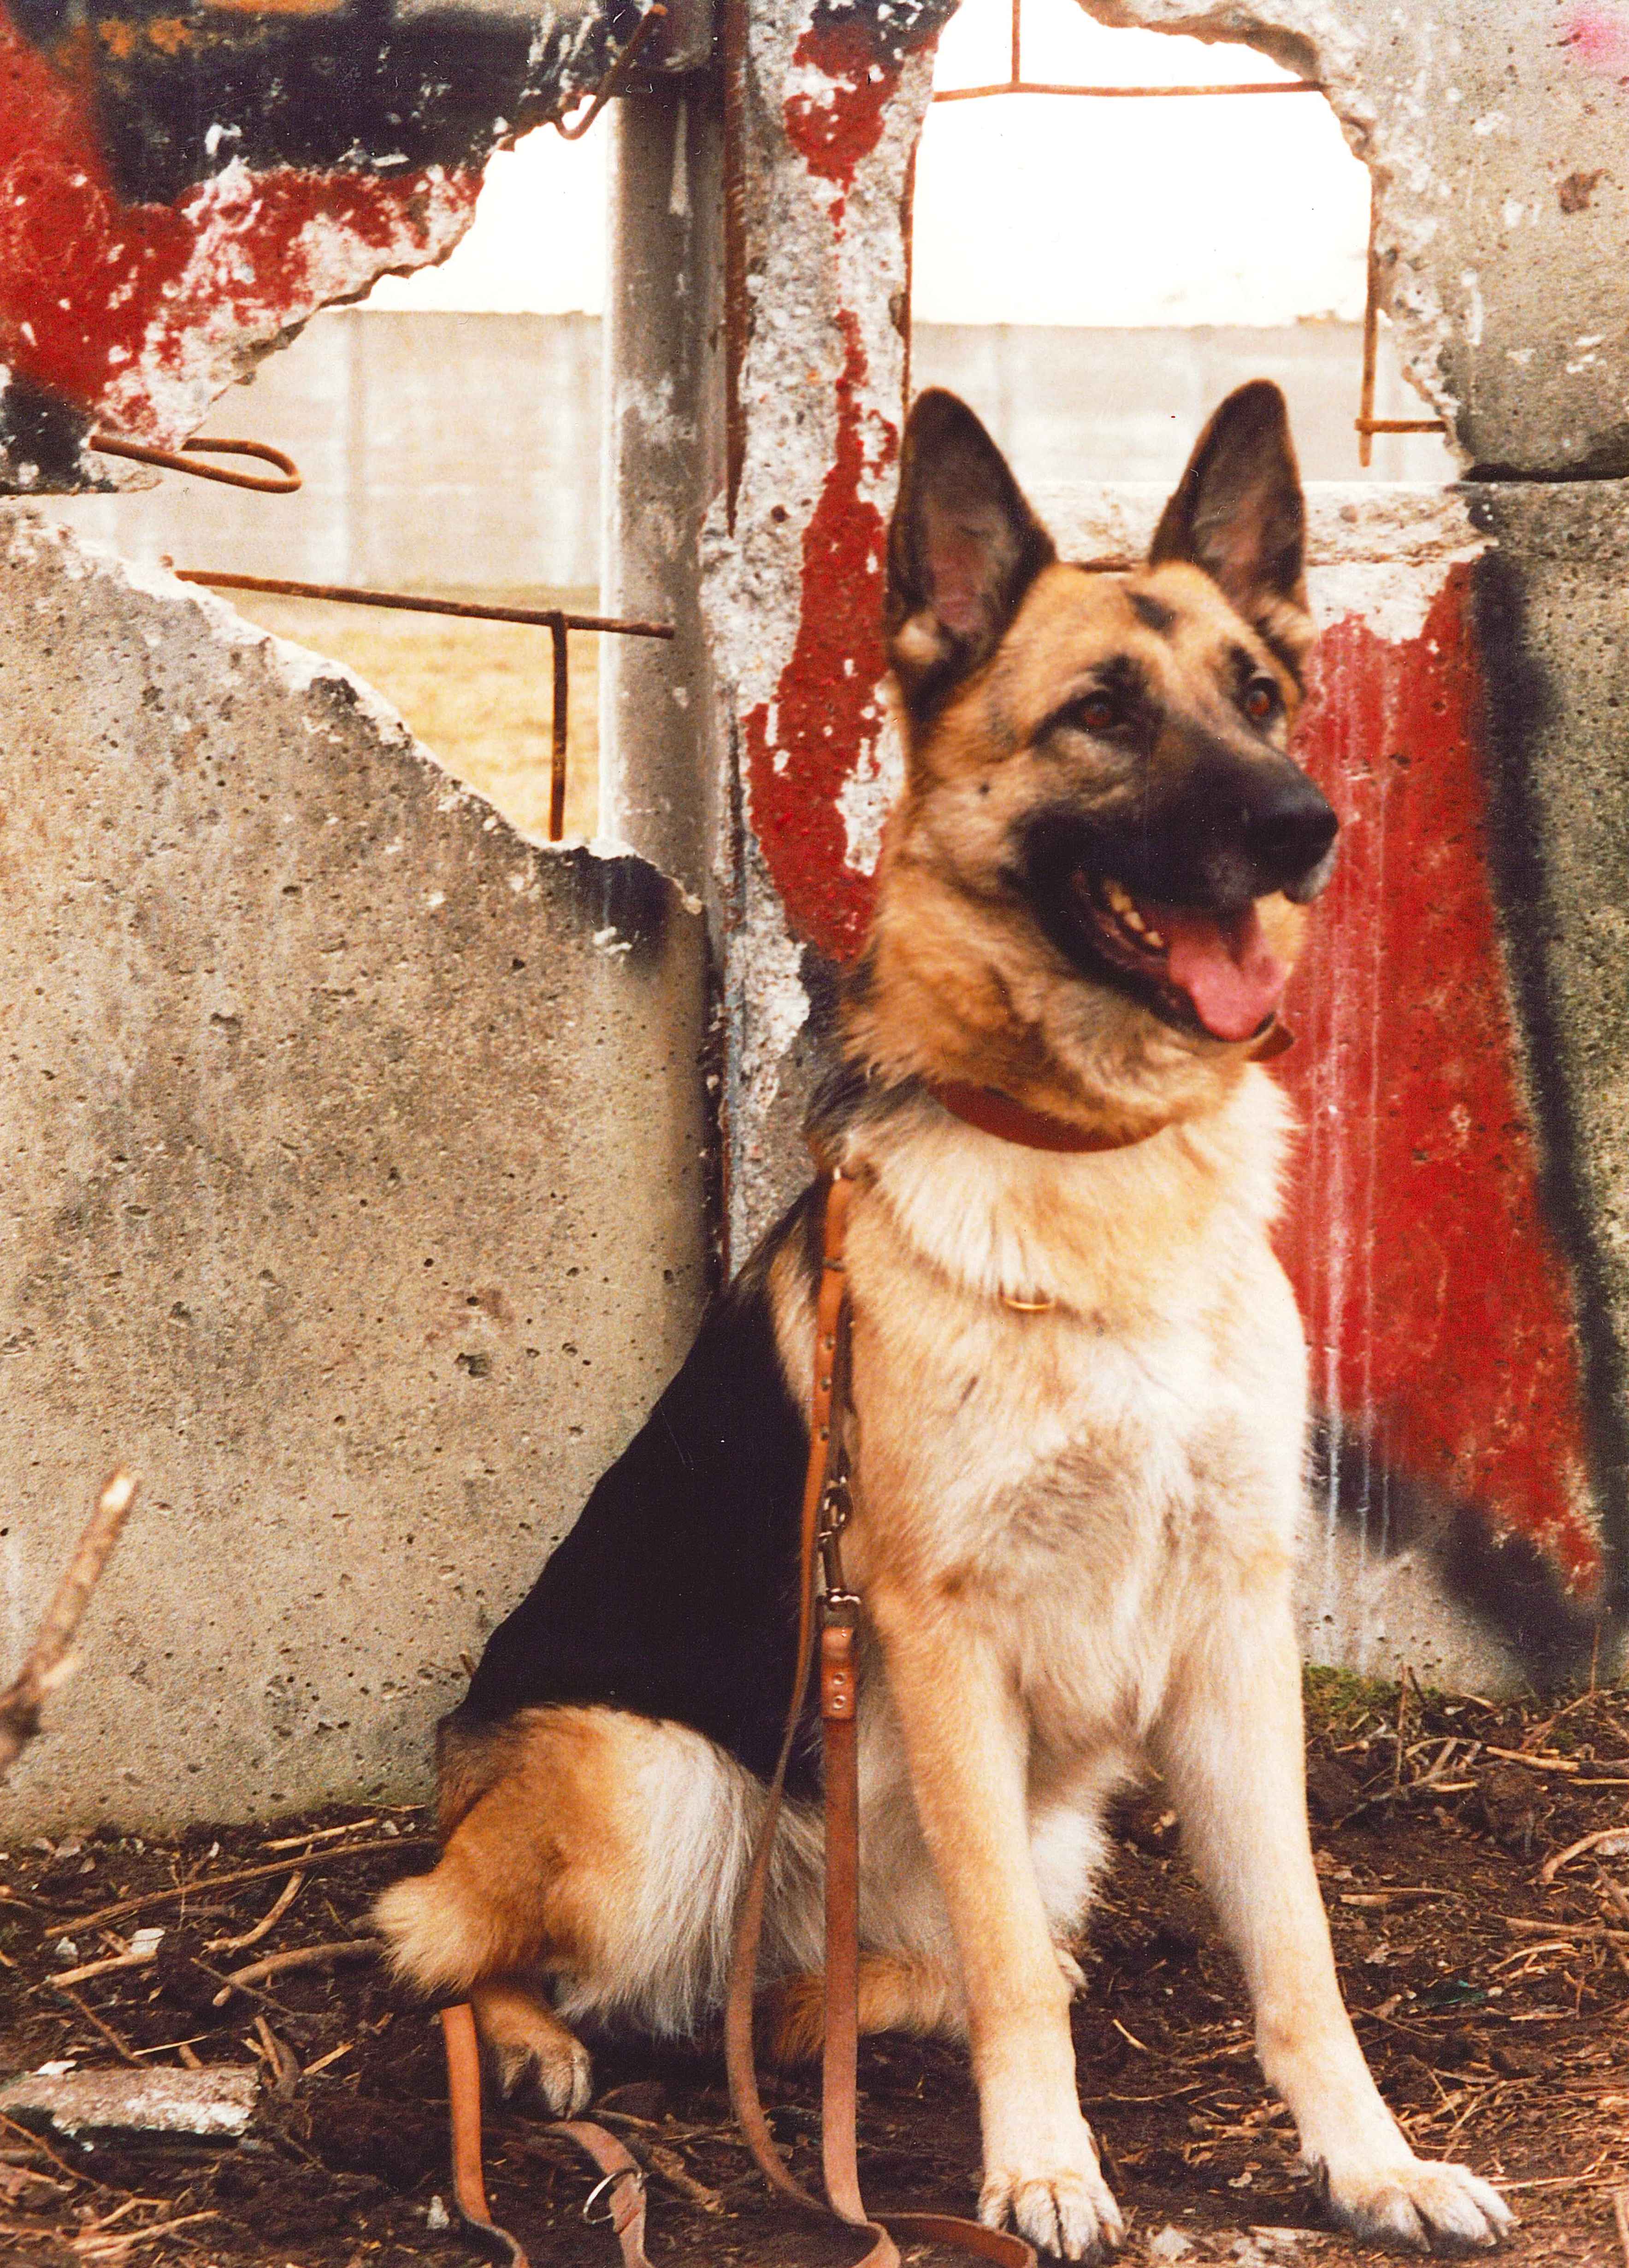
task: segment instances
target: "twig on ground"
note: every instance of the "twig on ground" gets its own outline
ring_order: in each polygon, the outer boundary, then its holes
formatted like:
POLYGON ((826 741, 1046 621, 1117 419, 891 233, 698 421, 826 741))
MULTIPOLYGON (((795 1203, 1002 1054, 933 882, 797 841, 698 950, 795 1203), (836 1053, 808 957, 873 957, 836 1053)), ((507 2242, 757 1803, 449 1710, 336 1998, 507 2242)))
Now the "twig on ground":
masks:
POLYGON ((676 2150, 660 2143, 649 2142, 645 2145, 645 2154, 652 2167, 668 2185, 707 2214, 720 2214, 724 2210, 724 2201, 719 2192, 705 2186, 689 2171, 676 2150))
POLYGON ((269 1852, 285 1852, 304 1850, 305 1846, 336 1839, 351 1833, 359 1833, 380 1823, 379 1817, 375 1816, 313 1830, 305 1835, 265 1840, 262 1846, 269 1852))
POLYGON ((48 1695, 70 1674, 75 1664, 70 1648, 89 1601, 114 1548, 136 1497, 137 1483, 122 1468, 107 1479, 18 1675, 0 1697, 0 1779, 4 1778, 30 1741, 39 1733, 41 1707, 48 1695))
POLYGON ((1612 2202, 1615 2223, 1625 2268, 1629 2268, 1629 2189, 1618 2188, 1613 2191, 1612 2202))
POLYGON ((1597 1941, 1629 1945, 1629 1931, 1596 1923, 1574 1924, 1557 1920, 1538 1920, 1505 1916, 1506 1926, 1513 1933, 1578 1941, 1597 1941))
POLYGON ((124 2062, 139 2066, 136 2056, 126 2040, 76 1992, 55 1980, 47 1980, 52 1983, 53 1988, 72 2005, 81 2017, 103 2036, 124 2062))
POLYGON ((110 2259, 132 2247, 206 2220, 219 2219, 217 2210, 210 2208, 147 2226, 144 2228, 103 2235, 107 2224, 89 2228, 75 2240, 73 2249, 90 2259, 110 2259))
POLYGON ((382 1940, 375 1937, 364 1937, 293 1949, 269 1956, 229 1973, 222 1990, 214 1996, 212 2006, 224 2007, 233 1991, 255 1985, 280 1974, 304 1968, 328 1966, 341 1960, 378 1956, 383 1950, 382 1940))
MULTIPOLYGON (((121 1900, 88 1914, 70 1917, 76 1929, 84 1930, 205 1893, 281 1875, 289 1870, 286 1858, 214 1876, 191 1879, 121 1900)), ((400 1837, 358 1845, 341 1845, 302 1858, 299 1863, 305 1872, 360 1857, 385 1852, 402 1853, 437 1847, 433 1837, 400 1837)))
POLYGON ((294 1872, 269 1911, 249 1931, 239 1935, 217 1938, 206 1941, 205 1950, 214 1952, 239 1951, 263 1940, 288 1910, 305 1880, 303 1872, 294 1872))
POLYGON ((1539 1772, 1556 1772, 1569 1776, 1577 1776, 1583 1769, 1580 1760, 1553 1754, 1537 1754, 1496 1746, 1490 1743, 1485 1746, 1484 1753, 1490 1756, 1513 1763, 1539 1772))
POLYGON ((53 1988, 60 1990, 94 1977, 150 1965, 158 1960, 158 1946, 148 1946, 138 1949, 130 1950, 48 1975, 44 1981, 53 1988))
POLYGON ((1584 1854, 1616 1836, 1629 1834, 1629 1830, 1621 1825, 1596 1830, 1583 1837, 1545 1861, 1540 1869, 1537 1879, 1541 1885, 1548 1886, 1560 1871, 1574 1859, 1584 1854))

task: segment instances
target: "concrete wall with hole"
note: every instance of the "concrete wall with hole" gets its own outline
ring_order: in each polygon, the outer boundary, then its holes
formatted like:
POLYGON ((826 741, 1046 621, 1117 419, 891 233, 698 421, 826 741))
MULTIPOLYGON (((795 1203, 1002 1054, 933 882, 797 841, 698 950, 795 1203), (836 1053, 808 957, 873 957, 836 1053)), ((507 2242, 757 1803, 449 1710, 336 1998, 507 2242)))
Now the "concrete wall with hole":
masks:
MULTIPOLYGON (((611 611, 671 614, 674 645, 606 657, 604 812, 646 864, 536 850, 439 773, 349 681, 246 633, 229 614, 13 517, 4 529, 6 853, 11 863, 6 1403, 1 1434, 11 1640, 19 1644, 99 1468, 115 1453, 144 1466, 149 1505, 98 1608, 100 1643, 63 1730, 16 1784, 27 1818, 173 1818, 417 1785, 425 1730, 482 1626, 507 1603, 681 1351, 706 1275, 706 968, 716 971, 728 1257, 737 1262, 800 1167, 797 1123, 836 973, 864 933, 880 821, 896 771, 881 684, 880 558, 903 411, 908 177, 930 90, 939 1, 753 0, 717 70, 698 11, 615 122, 601 584, 611 611)), ((1404 363, 1469 475, 1456 491, 1329 490, 1315 505, 1316 593, 1329 633, 1308 755, 1347 812, 1348 859, 1301 1001, 1308 1177, 1286 1244, 1312 1323, 1323 1425, 1310 1498, 1308 1631, 1328 1658, 1492 1680, 1616 1655, 1629 1526, 1629 1157, 1622 1136, 1629 944, 1616 899, 1629 848, 1614 613, 1629 537, 1629 330, 1618 253, 1629 188, 1628 18, 1466 0, 1403 18, 1378 0, 1097 0, 1100 18, 1246 40, 1320 84, 1379 187, 1379 274, 1404 363)), ((234 9, 161 48, 131 0, 85 74, 49 7, 0 13, 0 169, 27 191, 0 244, 0 440, 14 490, 82 490, 114 478, 94 430, 179 441, 236 374, 380 270, 439 256, 468 218, 485 151, 593 84, 610 48, 605 16, 506 10, 363 33, 343 7, 287 17, 234 9), (343 38, 382 40, 343 118, 311 100, 343 38), (59 245, 86 247, 63 306, 59 245)), ((1136 544, 1155 498, 1074 483, 1039 501, 1083 545, 1136 544)))
MULTIPOLYGON (((1246 42, 1321 86, 1375 183, 1378 280, 1404 370, 1447 424, 1460 468, 1460 539, 1426 559, 1410 547, 1443 507, 1406 493, 1326 497, 1317 580, 1328 641, 1307 750, 1348 813, 1344 896, 1326 913, 1303 1012, 1335 1050, 1307 1071, 1308 1174, 1290 1250, 1309 1307, 1325 1427, 1310 1505, 1309 1640, 1330 1658, 1378 1668, 1410 1659, 1443 1676, 1515 1675, 1618 1656, 1629 1531, 1629 1286, 1622 1229, 1629 1179, 1618 1107, 1629 946, 1608 902, 1629 857, 1620 733, 1621 659, 1599 627, 1625 523, 1629 333, 1617 241, 1629 194, 1628 17, 1470 0, 1404 14, 1375 0, 1087 0, 1101 21, 1246 42)), ((910 166, 931 92, 936 6, 854 11, 791 0, 751 10, 746 58, 740 410, 733 512, 707 558, 706 591, 742 818, 726 961, 732 1250, 741 1252, 778 1204, 834 976, 864 935, 881 815, 899 773, 884 700, 876 595, 900 425, 910 166), (828 657, 856 660, 834 701, 828 657)), ((1139 524, 1135 497, 1056 499, 1073 525, 1139 524)))
POLYGON ((708 1286, 705 937, 695 903, 639 858, 528 844, 412 740, 365 686, 164 577, 132 572, 16 507, 0 515, 0 850, 7 900, 1 1135, 9 1191, 0 1242, 0 1452, 6 1653, 21 1653, 103 1470, 122 1460, 143 1476, 143 1501, 95 1602, 83 1670, 6 1790, 8 1826, 264 1815, 328 1798, 423 1789, 433 1719, 461 1689, 461 1650, 478 1650, 683 1353, 708 1286))

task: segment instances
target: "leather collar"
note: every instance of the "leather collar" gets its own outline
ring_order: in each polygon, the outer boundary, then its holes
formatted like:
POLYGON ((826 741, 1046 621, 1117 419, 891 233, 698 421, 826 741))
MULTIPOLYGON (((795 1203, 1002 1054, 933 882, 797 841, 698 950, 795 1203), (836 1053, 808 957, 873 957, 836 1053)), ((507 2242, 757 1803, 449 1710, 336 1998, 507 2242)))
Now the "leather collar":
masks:
MULTIPOLYGON (((1163 1130, 1168 1120, 1142 1134, 1109 1135, 1087 1130, 1058 1117, 1027 1108, 998 1089, 969 1082, 925 1083, 926 1092, 951 1116, 1000 1139, 1034 1150, 1058 1153, 1102 1153, 1133 1146, 1163 1130)), ((1293 1043, 1293 1035, 1275 1018, 1250 1046, 1251 1060, 1266 1061, 1286 1051, 1293 1043)))
POLYGON ((925 1090, 947 1113, 970 1126, 1007 1142, 1037 1151, 1062 1153, 1104 1152, 1131 1146, 1163 1130, 1165 1123, 1144 1134, 1120 1136, 1096 1132, 1054 1116, 1028 1108, 997 1089, 962 1082, 928 1084, 925 1090))

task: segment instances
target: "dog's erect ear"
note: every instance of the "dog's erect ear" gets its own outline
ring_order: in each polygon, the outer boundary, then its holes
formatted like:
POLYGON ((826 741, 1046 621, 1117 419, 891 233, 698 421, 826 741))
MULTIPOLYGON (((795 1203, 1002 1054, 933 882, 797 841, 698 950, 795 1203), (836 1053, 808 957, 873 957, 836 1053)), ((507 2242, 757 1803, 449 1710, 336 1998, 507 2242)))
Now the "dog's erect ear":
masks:
POLYGON ((1257 379, 1235 391, 1216 410, 1197 444, 1180 483, 1167 504, 1154 538, 1149 565, 1178 560, 1195 563, 1213 578, 1238 612, 1255 627, 1297 675, 1316 637, 1308 608, 1304 578, 1305 511, 1284 396, 1272 382, 1257 379))
POLYGON ((937 388, 921 394, 911 409, 903 444, 899 493, 889 531, 886 623, 893 666, 909 706, 919 716, 987 659, 1001 637, 1034 577, 1056 556, 1052 542, 1030 510, 1007 464, 977 416, 955 395, 937 388))

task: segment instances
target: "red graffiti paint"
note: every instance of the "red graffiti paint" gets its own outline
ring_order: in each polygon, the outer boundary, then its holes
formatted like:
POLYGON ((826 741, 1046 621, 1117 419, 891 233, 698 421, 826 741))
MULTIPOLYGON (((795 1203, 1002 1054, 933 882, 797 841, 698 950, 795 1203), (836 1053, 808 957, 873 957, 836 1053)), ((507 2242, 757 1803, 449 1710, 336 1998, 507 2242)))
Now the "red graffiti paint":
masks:
POLYGON ((899 65, 877 60, 873 32, 859 16, 814 25, 802 35, 794 52, 794 65, 803 71, 819 74, 831 84, 818 94, 800 89, 786 101, 783 110, 788 137, 814 173, 848 188, 859 165, 877 145, 887 107, 898 86, 899 65))
MULTIPOLYGON (((1384 1460, 1454 1501, 1477 1504, 1495 1532, 1519 1531, 1542 1545, 1574 1587, 1588 1592, 1600 1574, 1599 1548, 1587 1513, 1581 1373, 1566 1266, 1542 1214, 1537 1152, 1499 943, 1476 726, 1479 684, 1463 569, 1446 583, 1419 638, 1393 644, 1351 618, 1327 632, 1301 752, 1343 816, 1342 858, 1314 922, 1288 1011, 1300 1043, 1279 1068, 1306 1126, 1282 1244, 1308 1329, 1315 1400, 1368 1436, 1384 1460)), ((869 912, 871 884, 844 865, 844 829, 833 800, 873 720, 870 690, 882 666, 876 626, 884 537, 880 514, 854 500, 860 456, 851 398, 859 368, 851 338, 839 453, 805 545, 806 623, 779 693, 776 770, 764 708, 747 720, 754 821, 795 934, 842 959, 859 946, 869 912)))
MULTIPOLYGON (((335 291, 330 263, 341 239, 374 253, 424 248, 429 178, 421 173, 384 180, 357 173, 308 173, 288 168, 255 175, 240 167, 190 190, 173 206, 122 205, 111 186, 100 152, 91 100, 77 84, 0 20, 0 357, 14 372, 78 404, 135 438, 173 442, 184 437, 148 388, 219 344, 221 380, 232 374, 232 345, 302 320, 335 291)), ((473 206, 478 181, 459 176, 449 193, 473 206)))
POLYGON ((1597 1543, 1584 1512, 1581 1381, 1567 1272, 1540 1209, 1537 1146, 1524 1094, 1499 942, 1475 725, 1479 688, 1464 570, 1453 571, 1418 639, 1392 645, 1352 618, 1326 633, 1303 754, 1344 820, 1340 861, 1315 923, 1287 1013, 1301 1042, 1279 1069, 1307 1126, 1285 1251, 1308 1329, 1315 1399, 1366 1432, 1388 1462, 1541 1543, 1574 1585, 1588 1589, 1600 1572, 1597 1543))
POLYGON ((802 541, 802 614, 793 652, 778 682, 774 704, 760 704, 744 719, 752 825, 780 889, 791 932, 838 960, 852 956, 863 941, 873 897, 872 880, 845 864, 845 828, 836 800, 861 748, 875 742, 882 718, 877 690, 885 666, 881 624, 887 530, 883 515, 861 490, 896 453, 897 430, 860 400, 867 366, 856 318, 846 311, 838 319, 845 342, 844 369, 837 384, 837 435, 835 459, 802 541))

